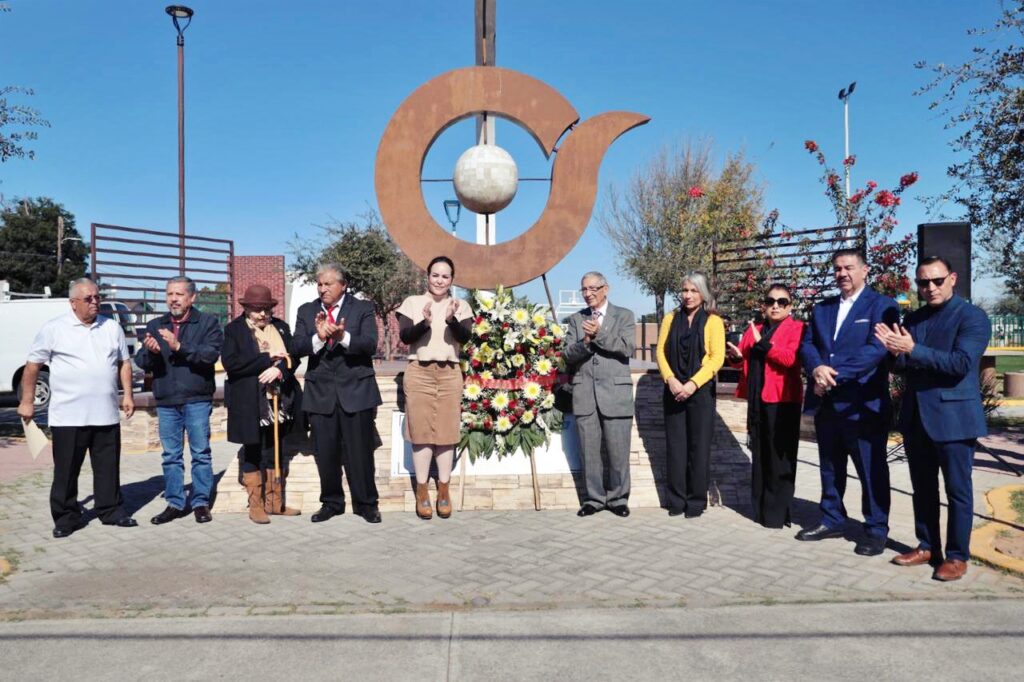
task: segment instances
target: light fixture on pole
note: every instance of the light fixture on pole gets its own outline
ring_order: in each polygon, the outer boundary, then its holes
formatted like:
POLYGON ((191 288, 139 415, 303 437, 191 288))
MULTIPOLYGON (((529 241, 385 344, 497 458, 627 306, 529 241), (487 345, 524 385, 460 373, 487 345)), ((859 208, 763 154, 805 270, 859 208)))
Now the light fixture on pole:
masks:
POLYGON ((851 194, 850 179, 850 164, 845 161, 850 158, 849 127, 848 100, 855 90, 856 82, 852 82, 849 86, 840 90, 838 97, 844 104, 844 132, 845 144, 844 167, 846 197, 849 198, 851 194))
POLYGON ((190 24, 194 13, 192 9, 185 6, 172 5, 166 7, 165 11, 171 18, 177 33, 178 95, 178 180, 179 190, 178 194, 179 232, 179 270, 181 275, 185 275, 185 201, 184 176, 184 32, 190 24))
POLYGON ((446 216, 452 227, 452 236, 456 236, 456 226, 460 218, 461 204, 458 200, 450 199, 443 202, 443 203, 446 216))

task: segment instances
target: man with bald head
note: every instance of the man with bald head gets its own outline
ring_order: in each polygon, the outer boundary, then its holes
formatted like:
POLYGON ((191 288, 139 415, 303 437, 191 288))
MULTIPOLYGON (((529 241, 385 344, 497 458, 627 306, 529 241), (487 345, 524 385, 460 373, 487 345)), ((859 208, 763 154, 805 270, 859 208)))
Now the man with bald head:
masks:
POLYGON ((16 411, 24 419, 32 419, 34 389, 39 371, 44 365, 49 368, 52 395, 47 418, 53 437, 54 472, 50 498, 51 513, 55 524, 54 538, 65 538, 82 527, 82 511, 77 499, 79 474, 88 450, 93 471, 95 512, 104 525, 133 528, 138 523, 124 511, 119 479, 120 445, 120 419, 118 402, 118 381, 124 393, 119 405, 127 418, 134 413, 131 364, 123 330, 115 320, 99 316, 100 297, 97 285, 86 277, 71 282, 69 294, 71 309, 68 313, 45 323, 34 339, 22 378, 23 397, 16 411))

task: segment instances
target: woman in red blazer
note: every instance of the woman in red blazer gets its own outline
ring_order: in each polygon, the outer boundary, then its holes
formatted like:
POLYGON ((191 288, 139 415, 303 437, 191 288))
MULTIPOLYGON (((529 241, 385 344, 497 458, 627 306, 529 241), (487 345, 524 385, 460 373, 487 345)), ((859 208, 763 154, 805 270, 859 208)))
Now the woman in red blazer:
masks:
POLYGON ((793 499, 803 390, 798 352, 804 327, 803 323, 792 318, 792 297, 786 285, 773 284, 764 297, 762 308, 765 321, 760 324, 750 323, 738 346, 729 342, 727 354, 731 364, 742 366, 736 396, 748 399, 748 444, 752 453, 752 496, 754 520, 766 527, 777 528, 790 525, 790 505, 793 499))

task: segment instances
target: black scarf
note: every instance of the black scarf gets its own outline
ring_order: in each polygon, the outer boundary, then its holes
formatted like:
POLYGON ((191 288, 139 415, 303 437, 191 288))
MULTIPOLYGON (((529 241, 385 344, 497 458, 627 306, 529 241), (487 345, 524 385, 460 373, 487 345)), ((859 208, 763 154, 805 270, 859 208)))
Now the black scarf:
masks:
POLYGON ((688 320, 686 311, 681 308, 674 314, 667 341, 667 358, 672 372, 683 384, 699 371, 705 354, 704 343, 704 330, 708 317, 707 312, 702 307, 697 310, 691 326, 688 320))
POLYGON ((762 394, 765 378, 765 370, 766 356, 771 348, 770 340, 782 322, 769 326, 767 322, 763 325, 760 341, 752 345, 748 351, 747 364, 747 372, 748 428, 760 422, 762 399, 762 394))

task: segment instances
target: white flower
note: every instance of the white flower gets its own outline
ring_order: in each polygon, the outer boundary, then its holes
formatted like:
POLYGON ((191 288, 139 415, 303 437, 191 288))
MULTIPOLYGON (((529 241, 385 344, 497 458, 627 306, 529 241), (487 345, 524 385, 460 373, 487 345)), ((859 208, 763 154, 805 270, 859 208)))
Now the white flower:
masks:
POLYGON ((513 311, 512 316, 513 321, 520 325, 526 324, 530 319, 530 315, 524 308, 518 308, 513 311))
POLYGON ((478 290, 475 294, 475 297, 478 304, 483 310, 491 310, 494 306, 495 298, 495 294, 491 292, 482 290, 478 290))
POLYGON ((469 383, 464 388, 463 395, 470 400, 476 400, 481 394, 483 390, 479 384, 473 383, 469 383))
POLYGON ((553 370, 553 365, 551 361, 547 358, 541 358, 536 362, 535 367, 538 374, 543 376, 548 374, 553 370))
POLYGON ((524 366, 526 361, 525 357, 521 354, 516 354, 511 357, 511 362, 514 367, 520 367, 524 366))
POLYGON ((557 338, 562 338, 564 335, 564 331, 561 326, 554 322, 550 327, 552 334, 557 338))
POLYGON ((554 406, 555 398, 554 393, 549 393, 540 404, 542 410, 550 410, 554 406))
POLYGON ((523 396, 532 400, 536 400, 543 394, 543 390, 540 384, 531 381, 525 384, 522 390, 523 396))
POLYGON ((535 415, 532 410, 527 410, 522 413, 521 419, 522 424, 528 424, 534 422, 535 415))
POLYGON ((507 408, 510 400, 508 393, 505 391, 498 391, 494 396, 491 403, 494 408, 498 410, 503 410, 507 408))
POLYGON ((546 317, 543 313, 539 312, 535 312, 532 317, 532 321, 533 325, 539 327, 544 325, 546 321, 546 317))
POLYGON ((499 416, 495 423, 495 430, 501 433, 509 431, 512 427, 512 423, 507 416, 499 416))

